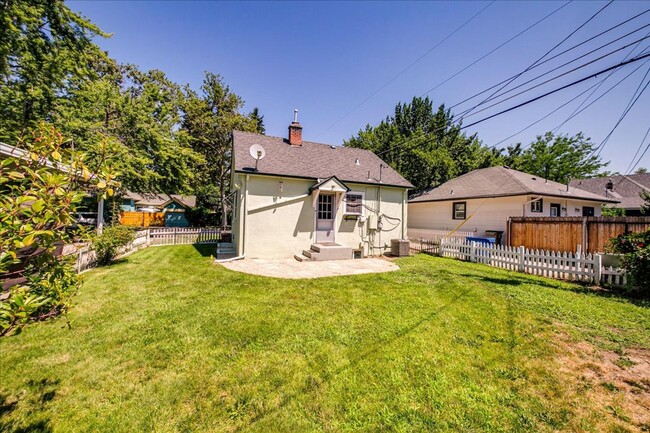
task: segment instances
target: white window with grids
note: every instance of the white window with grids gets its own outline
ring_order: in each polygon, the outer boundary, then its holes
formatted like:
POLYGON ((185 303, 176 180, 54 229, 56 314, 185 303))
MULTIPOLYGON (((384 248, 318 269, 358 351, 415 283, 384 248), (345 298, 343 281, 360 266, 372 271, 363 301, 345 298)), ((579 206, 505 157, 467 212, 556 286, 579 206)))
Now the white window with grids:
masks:
POLYGON ((361 216, 365 215, 364 198, 364 192, 351 192, 353 191, 346 193, 345 198, 345 215, 356 215, 361 216))

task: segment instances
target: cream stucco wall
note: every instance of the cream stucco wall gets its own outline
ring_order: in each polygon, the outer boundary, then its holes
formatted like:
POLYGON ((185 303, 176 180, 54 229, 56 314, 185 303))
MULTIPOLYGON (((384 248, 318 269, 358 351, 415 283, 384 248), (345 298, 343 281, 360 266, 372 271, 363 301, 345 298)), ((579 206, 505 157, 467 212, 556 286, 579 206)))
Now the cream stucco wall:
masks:
MULTIPOLYGON (((594 207, 595 216, 601 216, 600 203, 587 201, 569 200, 545 196, 543 198, 543 212, 531 212, 530 201, 540 196, 514 196, 483 199, 456 200, 460 202, 466 202, 466 215, 471 217, 457 230, 462 231, 473 231, 480 235, 487 230, 497 230, 506 231, 508 217, 513 216, 550 217, 550 203, 561 204, 561 216, 582 216, 582 206, 594 207)), ((409 216, 408 223, 408 229, 453 230, 464 221, 452 219, 452 201, 442 201, 438 202, 408 203, 409 216)))
MULTIPOLYGON (((315 217, 315 194, 309 195, 309 189, 316 181, 250 174, 237 174, 234 178, 235 184, 239 186, 236 210, 233 217, 233 237, 239 256, 245 253, 248 258, 282 258, 291 257, 309 248, 314 241, 315 217)), ((406 225, 402 223, 406 218, 407 209, 406 200, 406 189, 402 188, 346 183, 352 192, 363 192, 366 217, 371 213, 382 214, 383 227, 382 231, 368 231, 368 222, 354 219, 345 219, 344 214, 345 202, 338 200, 335 221, 335 239, 336 243, 363 250, 363 255, 380 255, 390 248, 390 239, 406 238, 406 225)))

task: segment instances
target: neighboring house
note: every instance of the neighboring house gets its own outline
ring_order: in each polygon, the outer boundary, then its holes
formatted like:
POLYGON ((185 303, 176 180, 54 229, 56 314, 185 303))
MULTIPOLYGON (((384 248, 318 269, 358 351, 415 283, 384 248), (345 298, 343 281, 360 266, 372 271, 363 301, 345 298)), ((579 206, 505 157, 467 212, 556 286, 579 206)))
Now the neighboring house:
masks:
POLYGON ((498 166, 473 171, 444 183, 439 186, 411 198, 408 205, 409 220, 408 225, 409 231, 436 230, 450 231, 455 229, 474 232, 479 236, 484 235, 486 231, 499 231, 505 233, 508 217, 518 216, 533 217, 582 216, 601 216, 601 205, 618 203, 617 199, 607 197, 505 167, 498 166))
POLYGON ((625 209, 625 216, 642 216, 641 209, 644 203, 640 195, 643 190, 650 192, 650 173, 641 173, 643 174, 619 175, 615 175, 607 177, 584 179, 577 179, 570 182, 570 185, 577 188, 618 200, 620 202, 614 206, 625 209))
POLYGON ((196 196, 191 196, 160 194, 143 194, 128 192, 123 196, 121 208, 124 212, 165 212, 165 221, 164 225, 167 227, 186 227, 190 225, 185 213, 187 209, 193 209, 196 205, 196 196))
POLYGON ((235 255, 253 258, 281 258, 295 256, 299 260, 340 259, 380 255, 390 248, 391 239, 406 239, 406 220, 408 189, 413 186, 372 152, 367 150, 302 141, 302 126, 295 120, 290 126, 288 139, 237 131, 233 132, 232 173, 232 185, 234 200, 232 230, 235 255), (256 161, 258 154, 264 157, 256 161))

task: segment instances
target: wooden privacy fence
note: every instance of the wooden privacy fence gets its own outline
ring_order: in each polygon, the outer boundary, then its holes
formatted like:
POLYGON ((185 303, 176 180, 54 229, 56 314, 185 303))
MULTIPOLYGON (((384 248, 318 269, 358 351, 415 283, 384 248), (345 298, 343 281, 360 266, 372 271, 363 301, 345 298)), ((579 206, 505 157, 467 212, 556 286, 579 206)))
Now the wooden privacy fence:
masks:
POLYGON ((571 253, 528 249, 522 246, 514 247, 453 240, 445 240, 441 242, 411 241, 411 251, 423 252, 487 265, 509 270, 552 278, 598 284, 625 285, 626 281, 623 270, 602 267, 602 256, 598 254, 571 253))
POLYGON ((165 222, 165 212, 157 212, 153 213, 149 212, 137 212, 123 211, 120 215, 120 224, 128 226, 144 227, 155 226, 164 226, 165 222))
POLYGON ((642 232, 650 229, 650 217, 509 217, 508 222, 508 239, 507 244, 511 246, 518 246, 522 245, 530 249, 569 251, 582 251, 591 253, 604 252, 609 239, 628 232, 642 232))

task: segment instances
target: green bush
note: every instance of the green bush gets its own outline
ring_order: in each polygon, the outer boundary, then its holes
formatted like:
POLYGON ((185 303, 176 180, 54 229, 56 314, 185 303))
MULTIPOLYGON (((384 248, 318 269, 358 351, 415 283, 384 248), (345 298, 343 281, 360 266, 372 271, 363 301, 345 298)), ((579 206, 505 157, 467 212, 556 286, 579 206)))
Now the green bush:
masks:
MULTIPOLYGON (((27 139, 17 145, 26 152, 24 158, 17 154, 0 160, 0 286, 14 284, 9 294, 0 301, 0 336, 17 333, 29 322, 66 314, 71 305, 71 298, 81 285, 71 260, 60 256, 60 247, 71 241, 69 228, 74 225, 77 208, 89 193, 96 192, 99 199, 109 197, 120 183, 115 180, 115 173, 104 163, 94 167, 92 173, 86 163, 84 154, 74 151, 70 142, 54 129, 44 124, 30 134, 26 134, 27 139)), ((102 150, 109 155, 106 143, 102 143, 102 150)))
POLYGON ((626 272, 629 286, 631 290, 640 292, 644 295, 650 295, 650 230, 644 232, 623 234, 611 239, 609 243, 609 250, 615 253, 621 254, 621 263, 626 272))
POLYGON ((99 265, 107 265, 113 262, 119 253, 119 249, 131 243, 135 237, 133 229, 126 226, 117 225, 111 227, 105 228, 102 234, 97 236, 93 239, 92 246, 96 253, 97 257, 97 261, 99 265))

